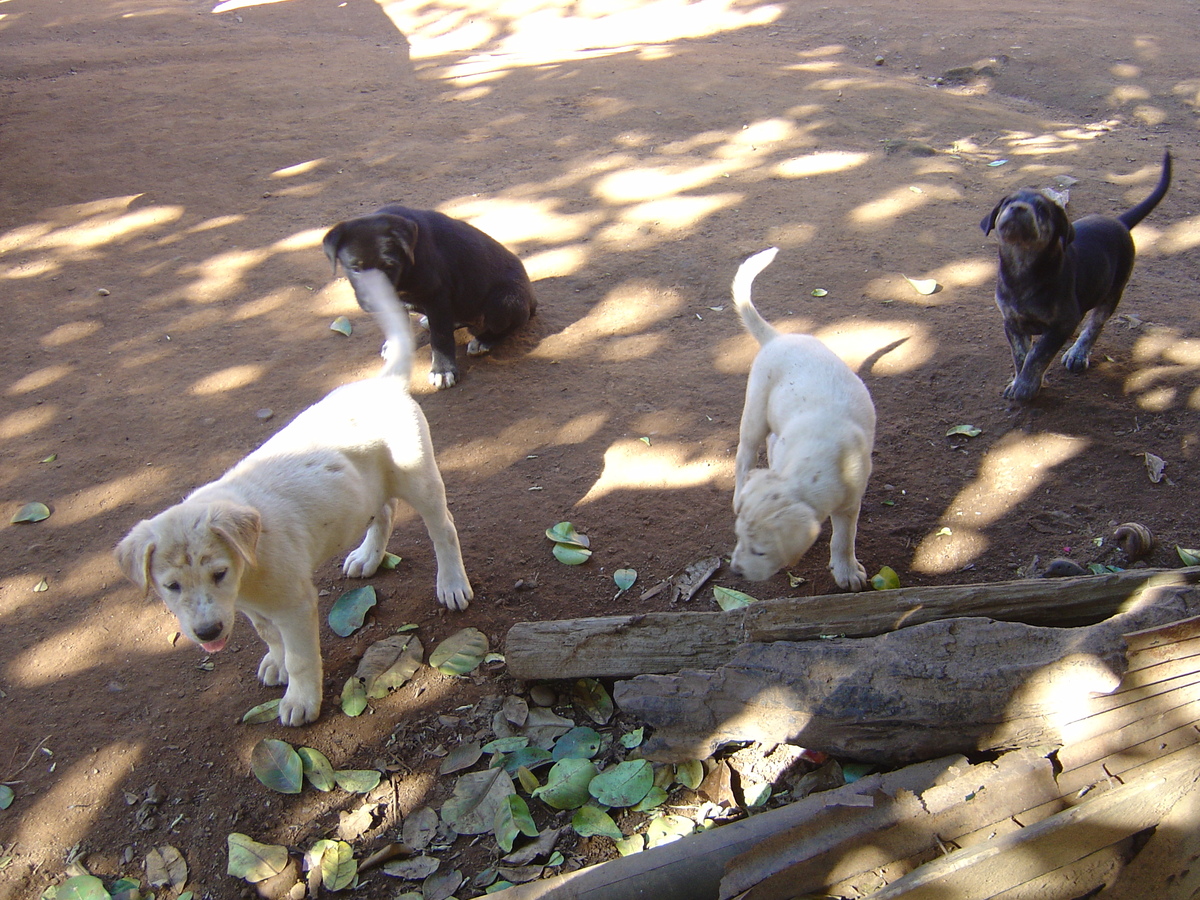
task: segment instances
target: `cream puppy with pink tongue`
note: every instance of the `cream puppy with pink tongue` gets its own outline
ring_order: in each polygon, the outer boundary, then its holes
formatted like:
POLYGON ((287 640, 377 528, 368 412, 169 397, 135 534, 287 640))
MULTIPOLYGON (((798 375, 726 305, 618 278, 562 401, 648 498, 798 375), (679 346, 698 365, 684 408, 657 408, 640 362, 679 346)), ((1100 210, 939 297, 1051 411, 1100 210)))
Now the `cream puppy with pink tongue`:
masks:
POLYGON ((247 617, 269 649, 257 669, 260 680, 269 685, 288 685, 280 706, 280 721, 289 726, 313 721, 320 715, 322 679, 317 591, 312 579, 316 567, 362 540, 346 557, 342 570, 350 577, 369 577, 379 568, 392 530, 397 504, 403 499, 424 519, 437 559, 437 599, 450 610, 464 610, 473 596, 424 414, 408 392, 413 346, 407 315, 382 272, 357 272, 386 335, 385 364, 378 377, 344 385, 301 413, 291 423, 219 479, 194 491, 182 502, 135 526, 114 551, 121 569, 146 595, 153 589, 177 617, 183 634, 212 654, 225 648, 239 611, 247 617))

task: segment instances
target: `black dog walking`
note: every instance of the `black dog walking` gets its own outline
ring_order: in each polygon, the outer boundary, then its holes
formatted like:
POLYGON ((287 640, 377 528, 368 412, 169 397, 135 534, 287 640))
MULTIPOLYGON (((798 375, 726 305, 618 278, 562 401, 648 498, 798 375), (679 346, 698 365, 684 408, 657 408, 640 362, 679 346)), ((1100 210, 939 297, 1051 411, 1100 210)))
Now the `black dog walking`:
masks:
POLYGON ((1130 231, 1161 202, 1170 185, 1173 164, 1169 152, 1164 154, 1160 180, 1150 196, 1117 218, 1091 214, 1072 223, 1061 205, 1040 191, 1025 189, 1005 197, 980 224, 986 235, 995 229, 1000 240, 999 265, 995 299, 1004 319, 1005 332, 1011 347, 1016 376, 1003 392, 1004 398, 1025 402, 1032 400, 1041 388, 1044 374, 1055 353, 1071 338, 1081 321, 1085 323, 1077 340, 1063 356, 1063 363, 1070 372, 1081 373, 1088 367, 1089 354, 1103 326, 1116 309, 1134 267, 1135 249, 1130 231), (1032 336, 1041 336, 1031 345, 1032 336))

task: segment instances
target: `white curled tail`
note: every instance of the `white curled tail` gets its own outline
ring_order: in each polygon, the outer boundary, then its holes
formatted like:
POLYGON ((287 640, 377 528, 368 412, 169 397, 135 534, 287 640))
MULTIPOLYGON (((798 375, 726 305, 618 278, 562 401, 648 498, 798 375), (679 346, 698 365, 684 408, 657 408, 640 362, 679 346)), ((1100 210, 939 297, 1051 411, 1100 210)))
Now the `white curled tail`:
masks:
POLYGON ((755 277, 772 262, 779 249, 772 247, 750 257, 741 264, 732 282, 732 293, 735 306, 748 332, 762 345, 777 336, 778 332, 758 313, 751 300, 751 288, 755 277))
POLYGON ((399 298, 389 278, 380 270, 371 269, 358 272, 347 272, 361 306, 372 313, 385 336, 382 353, 385 363, 378 377, 401 377, 407 386, 410 380, 414 354, 414 344, 407 310, 399 298))

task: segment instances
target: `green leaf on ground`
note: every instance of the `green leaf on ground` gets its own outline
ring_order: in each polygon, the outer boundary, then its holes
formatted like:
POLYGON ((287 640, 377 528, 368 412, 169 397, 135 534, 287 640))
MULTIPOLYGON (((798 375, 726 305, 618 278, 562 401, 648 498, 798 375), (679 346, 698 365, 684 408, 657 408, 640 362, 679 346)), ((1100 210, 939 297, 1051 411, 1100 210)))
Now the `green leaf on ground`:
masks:
POLYGON ((647 760, 640 760, 628 760, 606 769, 590 782, 589 789, 591 796, 604 805, 610 807, 632 807, 644 799, 653 786, 654 773, 651 763, 647 760))
POLYGON ((54 900, 110 900, 111 896, 104 886, 103 882, 98 877, 88 874, 71 876, 59 885, 53 895, 54 900))
POLYGON ((604 685, 594 678, 582 678, 575 681, 572 688, 572 699, 576 706, 594 722, 602 725, 607 723, 614 713, 614 704, 604 685))
POLYGON ((898 574, 891 567, 883 566, 880 570, 871 580, 872 587, 877 590, 885 590, 898 589, 901 585, 898 574))
POLYGON ((511 852, 516 837, 520 834, 524 834, 528 837, 537 837, 539 832, 532 818, 526 801, 516 793, 511 793, 499 804, 493 829, 500 847, 506 853, 511 852))
POLYGON ((352 793, 365 794, 377 787, 381 779, 381 774, 378 770, 372 769, 366 770, 346 769, 344 770, 335 770, 333 774, 337 786, 343 790, 352 793))
POLYGON ((952 427, 946 432, 946 436, 950 436, 961 435, 969 437, 975 437, 982 433, 981 429, 974 425, 968 424, 961 424, 952 427))
POLYGON ((242 833, 230 833, 227 838, 228 848, 227 874, 244 880, 250 883, 257 883, 279 874, 286 868, 288 861, 288 850, 284 846, 260 844, 242 833))
POLYGON ((464 675, 474 670, 482 661, 488 650, 488 639, 484 633, 473 627, 469 627, 461 630, 445 639, 434 648, 429 657, 429 665, 447 675, 464 675))
POLYGON ((32 502, 24 505, 10 520, 11 524, 34 523, 42 521, 50 516, 51 512, 45 504, 38 502, 32 502))
POLYGON ((337 598, 328 615, 328 622, 332 630, 341 637, 346 637, 352 634, 362 626, 368 611, 377 604, 377 594, 372 584, 345 592, 337 598))
POLYGON ((590 548, 590 539, 585 535, 579 534, 571 522, 560 522, 545 532, 547 538, 554 542, 582 548, 590 548))
POLYGON ((331 891, 340 891, 352 885, 357 877, 357 862, 354 858, 352 845, 344 841, 325 839, 316 842, 305 855, 310 869, 320 869, 322 887, 331 891))
POLYGON ((259 781, 269 788, 278 792, 288 794, 299 794, 303 784, 303 768, 301 758, 289 743, 276 739, 265 739, 258 742, 253 749, 251 758, 252 770, 259 781))
POLYGON ((576 809, 584 805, 589 799, 588 784, 599 772, 590 760, 572 757, 559 760, 551 769, 545 784, 533 791, 532 795, 558 810, 576 809))
POLYGON ((714 586, 713 591, 715 599, 721 609, 727 611, 744 608, 757 601, 754 597, 742 592, 720 586, 714 586))
POLYGON ((557 761, 567 758, 576 758, 589 759, 593 757, 599 752, 602 741, 601 735, 593 728, 586 726, 576 726, 563 735, 555 742, 552 752, 552 758, 557 761))
POLYGON ((352 676, 344 685, 341 697, 341 707, 346 716, 356 717, 362 714, 368 706, 365 687, 360 679, 352 676))
POLYGON ((698 788, 703 779, 705 774, 702 762, 698 760, 690 760, 676 765, 675 780, 682 786, 691 790, 698 788))
POLYGON ((592 805, 585 805, 576 811, 572 819, 572 829, 582 837, 605 836, 615 841, 622 839, 624 835, 608 813, 592 805))
POLYGON ((334 771, 330 762, 324 754, 314 748, 306 747, 301 747, 296 750, 301 760, 303 774, 314 788, 322 792, 330 792, 336 785, 334 771))
POLYGON ((676 815, 665 815, 653 819, 647 829, 646 833, 648 850, 671 842, 693 833, 695 829, 695 823, 690 819, 676 815))
POLYGON ((552 553, 557 560, 566 565, 580 565, 586 562, 590 558, 592 551, 586 548, 563 543, 556 543, 552 549, 552 553))
POLYGON ((264 724, 272 722, 278 719, 279 713, 280 698, 276 698, 252 707, 243 715, 241 722, 245 724, 264 724))

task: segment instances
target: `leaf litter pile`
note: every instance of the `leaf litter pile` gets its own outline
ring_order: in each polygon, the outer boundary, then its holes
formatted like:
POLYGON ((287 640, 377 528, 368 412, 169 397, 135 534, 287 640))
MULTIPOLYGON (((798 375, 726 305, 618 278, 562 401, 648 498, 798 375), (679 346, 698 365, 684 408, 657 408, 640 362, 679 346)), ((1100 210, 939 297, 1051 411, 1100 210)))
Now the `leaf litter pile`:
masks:
MULTIPOLYGON (((483 699, 451 716, 434 714, 401 721, 371 769, 337 769, 321 751, 267 736, 254 745, 248 776, 275 793, 298 798, 308 790, 329 794, 342 806, 337 822, 312 827, 310 837, 297 847, 271 843, 265 836, 234 831, 227 834, 226 874, 250 885, 275 885, 270 895, 303 898, 367 887, 373 881, 399 900, 445 900, 474 897, 654 847, 854 779, 862 772, 797 747, 740 746, 716 759, 675 765, 654 763, 640 756, 645 730, 616 710, 606 685, 595 679, 521 685, 506 676, 503 656, 490 652, 486 635, 468 627, 439 642, 426 661, 413 625, 370 645, 342 692, 341 715, 359 716, 405 686, 423 664, 490 690, 483 699), (394 784, 423 764, 438 769, 440 804, 401 812, 396 806, 394 784)), ((106 884, 77 860, 68 867, 65 880, 44 893, 41 900, 193 900, 219 886, 189 885, 186 854, 169 844, 149 852, 139 873, 106 884)), ((242 727, 277 724, 278 699, 247 710, 242 727)), ((335 606, 334 620, 355 620, 373 598, 361 594, 335 606)), ((626 591, 637 575, 630 570, 614 580, 626 591)), ((737 605, 754 601, 739 594, 737 605)))

